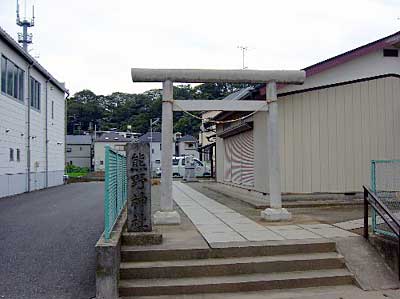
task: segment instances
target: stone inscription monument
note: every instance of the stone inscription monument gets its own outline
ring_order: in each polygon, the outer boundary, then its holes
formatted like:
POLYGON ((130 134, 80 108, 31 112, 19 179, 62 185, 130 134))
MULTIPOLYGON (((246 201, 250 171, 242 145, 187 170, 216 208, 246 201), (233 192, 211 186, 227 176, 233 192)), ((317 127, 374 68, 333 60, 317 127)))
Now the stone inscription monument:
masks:
POLYGON ((129 143, 126 148, 127 160, 128 191, 127 209, 128 207, 127 226, 128 232, 152 232, 151 209, 151 184, 150 161, 150 149, 149 144, 137 143, 129 143))

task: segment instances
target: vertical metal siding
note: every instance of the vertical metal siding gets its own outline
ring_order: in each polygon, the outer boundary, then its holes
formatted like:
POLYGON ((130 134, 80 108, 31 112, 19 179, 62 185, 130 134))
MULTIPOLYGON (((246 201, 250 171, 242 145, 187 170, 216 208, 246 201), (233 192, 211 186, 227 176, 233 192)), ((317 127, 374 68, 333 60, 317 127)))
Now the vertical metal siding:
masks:
POLYGON ((291 95, 279 98, 279 110, 281 137, 282 192, 299 193, 324 192, 342 192, 361 191, 361 185, 369 183, 369 162, 374 159, 400 159, 400 153, 400 85, 400 79, 392 77, 379 79, 291 95))

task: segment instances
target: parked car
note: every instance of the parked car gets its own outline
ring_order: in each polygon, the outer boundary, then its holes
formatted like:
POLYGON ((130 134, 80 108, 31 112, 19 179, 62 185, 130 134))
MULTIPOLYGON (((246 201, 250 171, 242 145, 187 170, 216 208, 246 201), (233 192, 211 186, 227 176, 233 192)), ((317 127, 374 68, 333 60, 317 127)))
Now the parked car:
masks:
MULTIPOLYGON (((172 162, 173 173, 173 177, 183 177, 185 172, 185 166, 189 157, 187 156, 181 156, 177 157, 173 157, 172 162)), ((193 161, 195 164, 195 173, 196 177, 207 177, 211 176, 211 172, 210 168, 203 163, 203 162, 196 158, 192 157, 190 157, 193 161)), ((161 168, 157 168, 155 172, 156 176, 160 177, 161 175, 161 168)))

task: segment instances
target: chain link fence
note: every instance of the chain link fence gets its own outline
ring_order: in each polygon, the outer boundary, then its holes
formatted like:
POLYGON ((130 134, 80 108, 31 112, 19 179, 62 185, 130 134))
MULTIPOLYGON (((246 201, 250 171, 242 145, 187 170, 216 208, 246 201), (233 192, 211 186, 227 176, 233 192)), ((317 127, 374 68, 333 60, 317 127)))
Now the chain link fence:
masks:
MULTIPOLYGON (((400 160, 371 160, 371 189, 395 217, 400 220, 400 160)), ((372 224, 373 232, 394 237, 396 236, 390 228, 380 216, 373 210, 372 213, 372 224)))

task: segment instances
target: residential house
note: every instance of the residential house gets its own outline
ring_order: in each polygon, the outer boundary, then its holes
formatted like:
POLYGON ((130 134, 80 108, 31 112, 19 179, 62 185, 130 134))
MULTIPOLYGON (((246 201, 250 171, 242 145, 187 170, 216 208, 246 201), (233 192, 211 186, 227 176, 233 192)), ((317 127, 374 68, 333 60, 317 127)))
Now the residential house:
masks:
MULTIPOLYGON (((199 157, 198 148, 198 142, 193 136, 189 135, 183 136, 179 133, 175 133, 174 137, 173 150, 174 156, 191 155, 197 158, 199 157)), ((139 137, 139 142, 146 143, 150 143, 151 155, 151 161, 152 169, 154 170, 161 166, 161 154, 162 150, 161 137, 161 132, 149 132, 139 137)))
POLYGON ((107 133, 104 133, 99 137, 94 140, 94 171, 104 171, 105 167, 105 147, 108 146, 113 149, 121 153, 125 154, 125 145, 128 143, 133 142, 133 138, 128 138, 121 135, 116 132, 111 132, 107 133))
POLYGON ((66 149, 66 163, 72 165, 80 167, 85 167, 90 169, 88 170, 92 170, 93 151, 92 142, 92 137, 89 135, 66 135, 66 142, 67 146, 66 149))
POLYGON ((188 135, 182 136, 181 133, 176 133, 175 136, 175 156, 193 156, 197 158, 199 158, 198 146, 198 142, 196 138, 190 135, 188 135))
POLYGON ((150 145, 150 152, 151 150, 150 157, 152 170, 154 170, 160 167, 161 167, 161 153, 162 149, 161 142, 161 133, 159 132, 149 132, 139 137, 139 142, 144 143, 149 143, 150 145))

